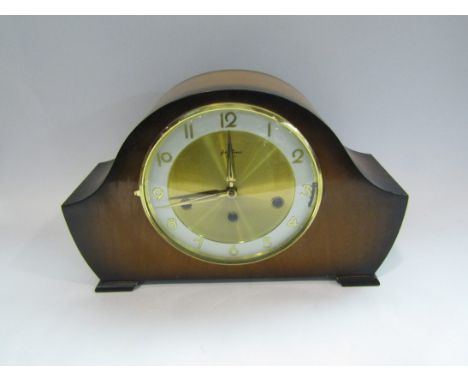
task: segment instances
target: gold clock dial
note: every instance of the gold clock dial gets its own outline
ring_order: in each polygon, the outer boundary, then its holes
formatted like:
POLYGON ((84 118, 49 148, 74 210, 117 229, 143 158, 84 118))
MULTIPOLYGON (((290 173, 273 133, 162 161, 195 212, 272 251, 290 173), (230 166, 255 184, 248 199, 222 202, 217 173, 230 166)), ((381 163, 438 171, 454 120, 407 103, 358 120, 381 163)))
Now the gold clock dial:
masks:
POLYGON ((236 178, 234 182, 235 194, 203 203, 190 202, 174 207, 175 214, 186 227, 207 239, 228 243, 238 243, 250 241, 263 236, 272 231, 287 215, 293 202, 295 190, 295 180, 289 161, 275 145, 260 136, 247 132, 226 130, 215 132, 204 136, 187 145, 176 158, 170 171, 168 184, 169 198, 184 200, 184 196, 206 190, 223 190, 228 187, 227 180, 228 157, 227 142, 230 137, 233 150, 233 160, 236 178))
POLYGON ((149 152, 142 169, 140 191, 143 206, 149 220, 158 233, 182 252, 201 260, 223 264, 243 264, 265 259, 279 253, 299 239, 312 222, 319 208, 323 188, 320 170, 310 145, 295 127, 280 116, 268 110, 250 105, 235 103, 222 103, 202 107, 191 111, 170 125, 149 152))

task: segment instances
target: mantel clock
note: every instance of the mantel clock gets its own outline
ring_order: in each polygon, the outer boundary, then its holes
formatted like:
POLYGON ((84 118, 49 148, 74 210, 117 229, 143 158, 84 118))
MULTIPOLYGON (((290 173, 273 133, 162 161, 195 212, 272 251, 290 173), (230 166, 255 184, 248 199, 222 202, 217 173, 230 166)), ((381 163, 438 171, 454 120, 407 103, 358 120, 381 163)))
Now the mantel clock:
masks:
POLYGON ((114 160, 99 164, 63 204, 62 209, 71 233, 81 253, 100 280, 96 292, 130 290, 144 282, 334 278, 344 286, 379 285, 375 273, 389 251, 397 235, 406 209, 408 196, 372 156, 345 148, 298 91, 283 81, 263 73, 233 70, 208 73, 194 77, 177 85, 162 98, 157 109, 139 124, 128 137, 114 160))

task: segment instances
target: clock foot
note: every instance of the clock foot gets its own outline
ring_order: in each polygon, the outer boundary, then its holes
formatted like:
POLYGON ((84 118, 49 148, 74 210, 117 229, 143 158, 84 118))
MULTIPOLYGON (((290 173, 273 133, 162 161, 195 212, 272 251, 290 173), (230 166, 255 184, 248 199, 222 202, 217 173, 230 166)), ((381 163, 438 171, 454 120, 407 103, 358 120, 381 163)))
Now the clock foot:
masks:
POLYGON ((344 287, 359 286, 379 286, 380 284, 379 280, 377 279, 375 275, 349 275, 347 276, 337 276, 336 279, 339 284, 344 287))
POLYGON ((100 281, 96 287, 94 292, 115 292, 128 291, 132 291, 139 285, 139 281, 100 281))

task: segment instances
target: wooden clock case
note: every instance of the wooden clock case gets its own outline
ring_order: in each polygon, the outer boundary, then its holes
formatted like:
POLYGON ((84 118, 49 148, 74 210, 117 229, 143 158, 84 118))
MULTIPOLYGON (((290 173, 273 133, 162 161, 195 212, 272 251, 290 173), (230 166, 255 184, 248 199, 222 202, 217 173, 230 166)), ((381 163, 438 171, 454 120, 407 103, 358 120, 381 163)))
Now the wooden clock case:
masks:
POLYGON ((342 286, 380 285, 375 273, 389 252, 399 231, 407 205, 408 195, 372 156, 345 148, 326 124, 316 116, 308 102, 298 91, 279 79, 261 73, 246 71, 219 71, 194 77, 178 85, 163 97, 158 108, 138 125, 127 138, 114 160, 99 163, 62 205, 63 214, 74 240, 85 260, 100 279, 96 292, 132 290, 145 281, 166 282, 335 278, 342 286), (281 115, 299 129, 312 146, 323 174, 323 197, 317 216, 310 227, 298 242, 278 255, 261 262, 243 265, 220 265, 204 262, 185 255, 166 242, 154 229, 146 217, 139 199, 133 192, 138 189, 140 172, 145 156, 167 125, 189 110, 217 102, 240 102, 260 106, 281 115))

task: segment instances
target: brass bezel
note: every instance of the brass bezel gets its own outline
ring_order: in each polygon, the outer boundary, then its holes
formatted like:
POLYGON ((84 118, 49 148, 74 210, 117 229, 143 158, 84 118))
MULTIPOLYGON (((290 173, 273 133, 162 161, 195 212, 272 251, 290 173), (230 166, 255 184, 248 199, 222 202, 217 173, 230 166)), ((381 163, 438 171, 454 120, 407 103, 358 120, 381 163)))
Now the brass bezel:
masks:
POLYGON ((282 116, 265 108, 241 102, 221 102, 207 105, 196 108, 189 111, 169 124, 163 131, 145 155, 142 168, 140 173, 138 195, 142 204, 147 219, 159 235, 167 242, 182 253, 198 260, 213 264, 222 265, 244 265, 259 262, 273 257, 278 255, 297 242, 305 233, 309 229, 319 210, 322 199, 323 191, 323 179, 320 167, 314 152, 308 142, 299 130, 282 116), (271 252, 262 252, 252 255, 247 255, 245 261, 239 261, 239 258, 234 262, 228 258, 217 258, 214 260, 213 256, 208 256, 195 249, 191 251, 167 235, 159 226, 154 219, 147 201, 145 191, 148 171, 151 165, 150 160, 153 156, 153 154, 165 139, 182 123, 199 115, 221 109, 231 109, 247 111, 266 116, 275 120, 282 126, 287 129, 299 139, 310 156, 313 169, 316 176, 317 186, 317 192, 316 201, 309 219, 300 232, 284 245, 271 252))

